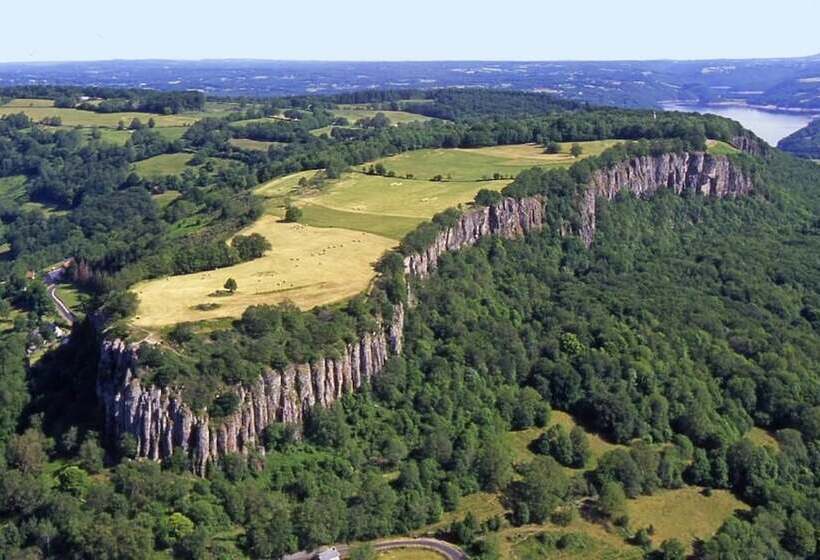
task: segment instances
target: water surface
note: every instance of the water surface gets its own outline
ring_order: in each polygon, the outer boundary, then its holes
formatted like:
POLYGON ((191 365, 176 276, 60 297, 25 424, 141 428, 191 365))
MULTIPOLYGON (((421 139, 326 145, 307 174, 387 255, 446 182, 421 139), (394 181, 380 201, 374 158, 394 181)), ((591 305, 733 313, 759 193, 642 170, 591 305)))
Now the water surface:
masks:
POLYGON ((764 110, 742 106, 718 105, 712 106, 673 104, 664 105, 665 110, 688 111, 703 113, 711 113, 738 121, 746 128, 752 131, 771 145, 775 146, 779 140, 804 127, 815 118, 819 116, 814 114, 764 110))

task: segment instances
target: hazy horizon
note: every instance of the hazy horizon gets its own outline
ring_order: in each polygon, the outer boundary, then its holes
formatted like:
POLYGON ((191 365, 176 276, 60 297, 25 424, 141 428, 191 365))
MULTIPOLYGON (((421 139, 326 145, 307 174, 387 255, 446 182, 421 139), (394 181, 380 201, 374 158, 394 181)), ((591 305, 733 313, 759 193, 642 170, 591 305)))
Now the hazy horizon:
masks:
MULTIPOLYGON (((90 0, 79 10, 69 2, 48 6, 48 18, 37 22, 36 39, 32 39, 32 26, 7 26, 0 49, 0 63, 95 62, 113 60, 246 60, 348 62, 512 61, 594 61, 710 60, 807 57, 820 53, 815 27, 820 18, 820 5, 809 0, 783 0, 775 11, 755 9, 740 1, 717 3, 704 0, 691 0, 678 12, 646 0, 587 3, 582 11, 570 5, 511 0, 501 10, 496 7, 450 5, 430 0, 419 0, 406 10, 387 10, 376 0, 356 0, 320 7, 306 14, 297 4, 261 5, 250 0, 235 0, 227 12, 224 5, 208 0, 191 5, 146 0, 125 19, 102 0, 90 0)), ((13 3, 3 10, 8 21, 28 21, 31 15, 28 6, 13 3)))

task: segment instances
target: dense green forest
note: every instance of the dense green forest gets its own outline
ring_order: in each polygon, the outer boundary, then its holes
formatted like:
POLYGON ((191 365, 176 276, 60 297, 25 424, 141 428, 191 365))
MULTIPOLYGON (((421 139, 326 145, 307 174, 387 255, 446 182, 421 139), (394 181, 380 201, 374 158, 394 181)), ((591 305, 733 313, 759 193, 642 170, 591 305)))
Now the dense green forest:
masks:
POLYGON ((783 150, 801 157, 820 159, 820 119, 816 119, 805 127, 784 138, 778 143, 778 147, 783 150))
MULTIPOLYGON (((0 119, 0 178, 25 176, 25 201, 43 204, 34 210, 7 198, 2 207, 4 298, 19 311, 0 343, 0 558, 268 558, 316 545, 406 533, 435 522, 475 491, 498 492, 510 514, 479 523, 468 516, 440 529, 441 536, 460 544, 475 558, 500 558, 492 537, 500 528, 576 516, 579 499, 595 497, 596 515, 626 529, 622 501, 688 484, 730 490, 754 509, 727 521, 716 536, 698 545, 695 556, 709 559, 816 558, 820 507, 820 168, 773 150, 764 157, 733 156, 756 175, 757 191, 748 199, 720 200, 664 193, 647 202, 626 195, 601 206, 596 240, 588 250, 575 236, 561 237, 557 225, 574 217, 573 201, 593 169, 640 153, 702 148, 706 138, 728 140, 743 132, 737 123, 714 117, 590 108, 525 94, 445 91, 431 95, 440 121, 358 129, 355 137, 309 135, 309 129, 331 123, 323 109, 339 102, 397 103, 419 94, 371 93, 324 99, 296 98, 254 105, 233 116, 203 119, 187 128, 181 140, 169 143, 146 129, 119 148, 71 130, 50 131, 17 114, 0 119), (596 139, 646 139, 580 162, 569 170, 524 172, 504 192, 511 197, 542 193, 552 201, 545 231, 519 240, 484 239, 475 247, 443 257, 434 277, 411 287, 418 304, 407 311, 404 349, 370 385, 328 409, 315 409, 301 432, 294 426, 274 425, 265 433, 265 454, 228 455, 203 478, 194 477, 182 452, 159 464, 136 461, 133 438, 108 443, 102 436, 95 391, 98 332, 90 319, 76 324, 71 339, 32 364, 25 348, 51 308, 43 284, 24 273, 74 256, 73 277, 96 295, 93 304, 113 323, 133 312, 134 302, 123 290, 137 280, 171 272, 188 272, 252 259, 266 249, 259 238, 240 238, 229 246, 223 240, 259 215, 260 204, 248 190, 262 180, 299 170, 324 168, 330 177, 346 167, 410 149, 596 139), (568 473, 558 465, 588 466, 586 430, 550 430, 535 444, 536 460, 516 466, 506 437, 510 432, 548 424, 552 410, 568 411, 588 430, 625 446, 601 456, 592 470, 568 473), (203 163, 178 175, 149 180, 132 173, 130 164, 151 155, 186 151, 203 163), (259 152, 236 149, 228 140, 289 133, 287 144, 259 152), (255 127, 240 121, 310 109, 311 116, 255 127), (759 447, 744 437, 754 425, 774 433, 779 449, 759 447), (181 195, 162 209, 151 196, 171 188, 181 195), (180 235, 181 222, 209 217, 204 228, 180 235)), ((451 210, 413 232, 380 265, 382 277, 370 296, 304 313, 289 305, 252 307, 231 326, 200 333, 187 324, 171 330, 166 351, 146 347, 140 356, 156 384, 183 383, 190 403, 228 414, 237 405, 229 392, 217 396, 196 388, 253 381, 263 368, 316 358, 371 327, 375 316, 407 297, 399 275, 400 254, 418 249, 456 216, 451 210)), ((667 543, 648 558, 681 558, 678 545, 667 543)), ((652 538, 638 527, 629 529, 636 543, 652 538)), ((476 200, 485 204, 498 196, 484 192, 476 200)), ((79 95, 63 90, 38 95, 79 95)))

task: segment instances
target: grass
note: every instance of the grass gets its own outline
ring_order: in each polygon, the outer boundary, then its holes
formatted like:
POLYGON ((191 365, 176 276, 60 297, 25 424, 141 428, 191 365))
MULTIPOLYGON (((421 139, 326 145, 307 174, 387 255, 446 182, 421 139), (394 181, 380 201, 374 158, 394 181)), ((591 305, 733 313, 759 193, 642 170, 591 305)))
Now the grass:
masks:
POLYGON ((316 204, 303 205, 303 216, 300 222, 310 226, 340 228, 371 233, 399 241, 424 220, 420 218, 397 216, 381 215, 357 212, 351 212, 333 209, 316 204))
POLYGON ((512 546, 511 557, 516 560, 584 560, 593 558, 597 560, 637 560, 643 557, 642 551, 634 547, 623 547, 599 538, 595 538, 584 532, 558 531, 544 531, 554 538, 561 536, 572 538, 563 548, 554 545, 550 546, 540 542, 538 537, 539 533, 535 533, 525 536, 512 546))
POLYGON ((430 550, 415 548, 405 548, 381 552, 376 555, 377 560, 442 560, 446 558, 437 552, 430 550))
POLYGON ((133 118, 139 118, 145 125, 152 117, 156 123, 157 128, 164 127, 179 127, 191 125, 198 119, 194 116, 182 114, 178 115, 159 115, 137 112, 105 113, 97 113, 90 111, 67 108, 44 107, 40 106, 32 107, 24 107, 5 105, 0 107, 0 116, 23 112, 36 122, 48 117, 60 117, 63 126, 76 126, 110 128, 116 128, 121 120, 127 126, 133 118))
POLYGON ((740 153, 738 149, 725 142, 717 140, 707 140, 707 152, 714 155, 728 155, 740 153))
MULTIPOLYGON (((470 149, 428 149, 411 151, 379 160, 388 170, 394 171, 400 176, 411 174, 420 179, 428 180, 437 174, 458 181, 474 181, 492 177, 496 172, 505 177, 514 177, 523 170, 535 167, 569 166, 576 160, 569 153, 571 143, 563 143, 559 154, 545 154, 542 146, 535 144, 523 144, 470 149)), ((617 140, 606 140, 580 143, 584 149, 582 158, 601 153, 606 148, 616 144, 617 140)))
POLYGON ((481 492, 476 493, 464 496, 460 499, 458 506, 454 511, 444 513, 439 521, 433 524, 423 527, 412 533, 414 536, 428 534, 434 534, 437 530, 448 526, 455 521, 463 519, 468 512, 472 512, 479 522, 485 521, 495 516, 503 516, 506 510, 501 503, 499 495, 493 493, 481 492))
POLYGON ((366 175, 359 173, 349 173, 333 183, 324 191, 317 195, 303 198, 300 204, 315 204, 342 211, 426 219, 443 210, 472 201, 476 193, 482 189, 500 190, 510 182, 505 180, 480 182, 473 181, 434 182, 423 180, 412 180, 366 175))
POLYGON ((134 324, 141 327, 154 328, 185 321, 195 321, 225 317, 238 317, 250 305, 275 303, 290 300, 300 307, 307 308, 346 299, 365 290, 375 275, 372 264, 386 251, 396 244, 393 240, 367 233, 333 228, 317 228, 279 222, 275 216, 266 215, 241 233, 259 233, 267 238, 273 247, 262 258, 217 270, 157 279, 137 284, 133 289, 140 301, 134 324), (212 297, 230 276, 237 281, 238 291, 232 296, 212 297), (199 310, 198 305, 218 304, 215 309, 199 310))
POLYGON ((148 178, 154 178, 166 175, 176 175, 182 172, 194 155, 187 153, 176 153, 174 154, 163 154, 140 161, 134 164, 134 169, 138 175, 148 178))
POLYGON ((27 201, 26 182, 26 177, 23 175, 13 175, 15 176, 0 177, 0 201, 11 204, 22 204, 27 201))
POLYGON ((756 445, 765 447, 769 447, 775 450, 779 450, 779 444, 776 438, 768 431, 758 427, 754 427, 745 435, 756 445))
MULTIPOLYGON (((532 428, 524 430, 507 432, 507 442, 512 451, 515 463, 520 464, 532 461, 536 456, 529 448, 530 444, 546 431, 546 428, 532 428)), ((595 433, 587 432, 591 455, 591 459, 585 470, 589 470, 594 468, 599 457, 609 451, 622 447, 622 446, 608 442, 595 433)), ((557 424, 562 425, 568 432, 577 425, 575 421, 571 415, 563 411, 553 410, 551 413, 549 426, 557 424)), ((567 469, 571 471, 576 469, 567 469)))
POLYGON ((88 302, 91 297, 89 293, 79 289, 72 284, 62 283, 57 286, 57 294, 60 298, 71 310, 77 314, 81 314, 84 308, 84 304, 88 302))
POLYGON ((364 118, 371 118, 378 113, 382 113, 390 120, 391 124, 403 124, 413 122, 421 122, 431 120, 431 117, 400 111, 390 111, 388 110, 382 111, 349 107, 331 110, 336 117, 346 118, 352 126, 358 120, 364 118))
POLYGON ((166 192, 152 196, 152 198, 157 204, 162 210, 182 195, 179 191, 171 190, 166 191, 166 192))
POLYGON ((33 108, 54 107, 54 101, 50 99, 15 98, 0 106, 1 107, 28 108, 33 108))
POLYGON ((631 527, 636 530, 643 527, 654 526, 653 542, 657 545, 670 538, 676 538, 691 552, 695 539, 706 539, 714 534, 727 518, 736 510, 748 510, 749 506, 739 500, 726 490, 713 490, 710 497, 705 496, 699 487, 688 486, 680 489, 661 491, 651 496, 642 496, 635 500, 628 500, 627 507, 631 527))
POLYGON ((267 151, 270 146, 281 146, 285 143, 278 142, 254 140, 242 138, 232 138, 229 142, 231 145, 241 149, 263 151, 267 151))

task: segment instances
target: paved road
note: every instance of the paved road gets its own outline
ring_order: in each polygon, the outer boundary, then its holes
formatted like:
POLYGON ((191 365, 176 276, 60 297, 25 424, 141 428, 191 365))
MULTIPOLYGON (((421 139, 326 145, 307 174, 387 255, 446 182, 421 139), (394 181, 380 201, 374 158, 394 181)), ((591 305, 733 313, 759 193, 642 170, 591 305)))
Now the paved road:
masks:
MULTIPOLYGON (((418 548, 436 551, 448 560, 468 560, 469 557, 461 549, 454 545, 437 539, 427 538, 420 538, 414 539, 409 538, 405 539, 386 540, 373 543, 374 548, 378 551, 384 551, 405 548, 418 548)), ((303 552, 284 556, 281 560, 312 560, 318 552, 303 552)), ((343 559, 349 555, 350 547, 344 544, 339 544, 335 546, 343 559)))
POLYGON ((60 298, 56 291, 57 285, 52 284, 47 287, 49 296, 54 304, 59 315, 67 322, 71 325, 78 320, 76 316, 65 303, 60 298))

